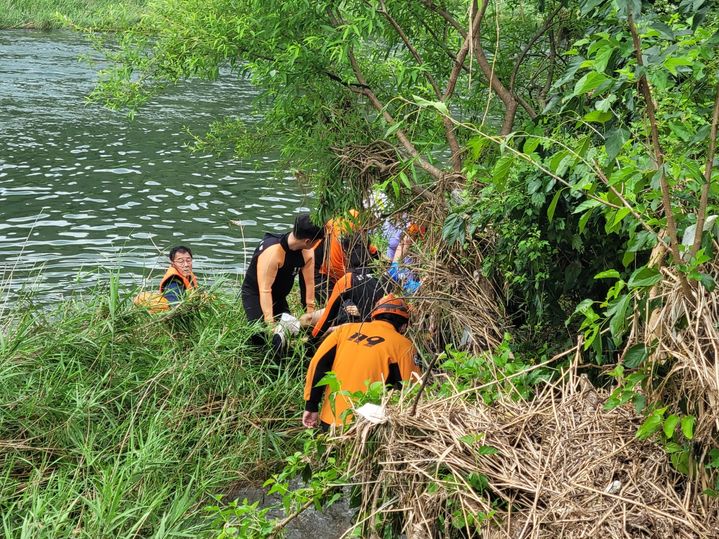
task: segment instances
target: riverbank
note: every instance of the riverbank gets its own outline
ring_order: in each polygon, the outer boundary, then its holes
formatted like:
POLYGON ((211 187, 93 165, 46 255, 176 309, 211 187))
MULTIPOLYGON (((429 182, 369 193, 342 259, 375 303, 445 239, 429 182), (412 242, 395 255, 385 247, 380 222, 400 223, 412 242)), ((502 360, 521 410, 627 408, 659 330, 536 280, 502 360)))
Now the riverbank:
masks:
POLYGON ((139 24, 148 0, 25 0, 21 2, 10 0, 0 0, 0 29, 34 29, 47 30, 70 27, 102 31, 121 31, 139 24))
POLYGON ((215 297, 212 302, 191 300, 166 316, 154 317, 132 306, 131 297, 120 297, 115 278, 88 297, 64 300, 53 310, 18 305, 0 328, 0 409, 3 413, 0 422, 0 523, 8 536, 63 537, 211 536, 212 522, 204 510, 214 496, 265 480, 286 456, 301 446, 303 429, 299 425, 303 360, 298 350, 279 373, 273 363, 247 342, 250 332, 235 298, 215 297))

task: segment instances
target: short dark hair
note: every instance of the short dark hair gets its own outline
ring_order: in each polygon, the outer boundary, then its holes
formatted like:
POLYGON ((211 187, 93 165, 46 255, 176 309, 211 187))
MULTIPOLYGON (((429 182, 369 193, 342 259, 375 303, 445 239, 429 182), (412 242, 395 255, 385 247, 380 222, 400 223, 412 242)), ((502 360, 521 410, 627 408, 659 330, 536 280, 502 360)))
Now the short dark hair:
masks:
POLYGON ((292 234, 298 239, 303 240, 313 240, 322 239, 324 236, 324 228, 316 225, 311 221, 309 213, 303 213, 296 216, 292 234))
POLYGON ((348 252, 348 266, 350 270, 354 269, 365 268, 370 265, 372 258, 369 248, 369 242, 358 235, 354 235, 351 241, 347 242, 344 246, 345 248, 345 252, 348 252))
POLYGON ((392 324, 396 331, 399 332, 402 326, 409 324, 407 318, 391 313, 380 313, 373 317, 373 320, 383 320, 388 322, 392 324))
POLYGON ((169 253, 169 257, 170 261, 174 261, 174 259, 177 253, 185 253, 189 254, 192 259, 193 255, 191 249, 187 247, 182 245, 179 245, 172 248, 169 253))

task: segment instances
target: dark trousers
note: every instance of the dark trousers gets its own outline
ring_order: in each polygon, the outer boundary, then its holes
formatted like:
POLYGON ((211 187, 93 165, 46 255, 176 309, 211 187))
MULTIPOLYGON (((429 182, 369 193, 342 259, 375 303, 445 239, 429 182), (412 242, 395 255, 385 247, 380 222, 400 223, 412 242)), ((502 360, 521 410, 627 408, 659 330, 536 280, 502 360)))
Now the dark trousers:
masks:
MULTIPOLYGON (((247 318, 250 323, 264 320, 264 315, 261 308, 259 294, 247 292, 243 290, 241 295, 244 310, 247 318)), ((281 353, 283 346, 280 336, 275 334, 269 340, 267 334, 263 332, 253 333, 249 340, 253 345, 260 346, 265 346, 269 345, 273 351, 276 359, 281 353)), ((276 319, 280 317, 282 313, 291 313, 286 298, 280 298, 278 299, 273 297, 273 314, 276 319)))
MULTIPOLYGON (((261 308, 259 294, 247 292, 243 291, 241 296, 243 307, 245 311, 248 322, 256 322, 264 319, 264 315, 261 308)), ((290 313, 290 309, 286 298, 275 298, 273 295, 273 314, 276 319, 283 313, 290 313)))

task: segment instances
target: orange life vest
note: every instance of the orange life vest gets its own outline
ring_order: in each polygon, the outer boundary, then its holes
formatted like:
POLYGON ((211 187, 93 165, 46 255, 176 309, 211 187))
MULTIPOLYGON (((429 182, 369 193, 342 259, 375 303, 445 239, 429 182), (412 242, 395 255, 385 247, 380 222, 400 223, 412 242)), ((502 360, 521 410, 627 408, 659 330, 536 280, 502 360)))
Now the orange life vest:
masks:
POLYGON ((174 277, 178 277, 182 282, 184 286, 185 290, 197 288, 197 279, 194 273, 190 273, 190 277, 189 279, 180 273, 175 267, 171 265, 167 270, 162 279, 160 283, 159 290, 162 293, 166 284, 170 279, 174 277))

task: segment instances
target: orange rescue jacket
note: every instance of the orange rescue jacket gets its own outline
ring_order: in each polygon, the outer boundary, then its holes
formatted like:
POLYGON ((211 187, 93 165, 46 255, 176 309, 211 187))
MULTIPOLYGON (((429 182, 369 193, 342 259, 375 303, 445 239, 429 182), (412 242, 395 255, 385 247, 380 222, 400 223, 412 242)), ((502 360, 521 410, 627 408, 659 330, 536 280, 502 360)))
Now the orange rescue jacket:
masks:
POLYGON ((182 282, 184 286, 185 290, 197 288, 197 277, 192 272, 189 279, 180 273, 175 267, 171 265, 167 270, 162 279, 160 283, 159 290, 162 294, 165 286, 171 278, 175 277, 179 278, 182 282))
POLYGON ((351 408, 352 404, 347 396, 336 393, 334 413, 329 400, 329 389, 324 386, 317 387, 317 384, 327 372, 333 371, 340 384, 340 389, 351 392, 366 391, 368 383, 379 381, 387 383, 396 383, 409 380, 416 374, 418 379, 420 371, 415 361, 416 351, 410 340, 395 330, 391 323, 383 320, 374 320, 370 322, 347 324, 339 327, 324 340, 310 362, 304 392, 307 411, 316 411, 321 400, 320 420, 327 424, 343 425, 343 412, 351 408))

